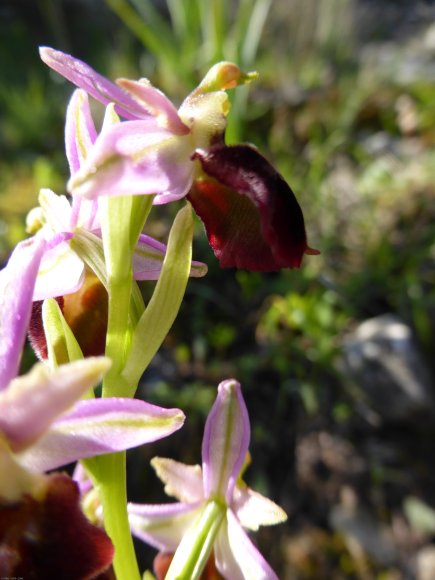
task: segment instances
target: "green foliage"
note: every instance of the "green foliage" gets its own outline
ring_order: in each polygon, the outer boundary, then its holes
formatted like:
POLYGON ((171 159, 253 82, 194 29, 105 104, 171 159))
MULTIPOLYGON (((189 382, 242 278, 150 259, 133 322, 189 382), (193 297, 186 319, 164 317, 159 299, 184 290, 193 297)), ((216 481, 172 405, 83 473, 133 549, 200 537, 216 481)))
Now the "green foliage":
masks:
MULTIPOLYGON (((194 444, 198 439, 218 381, 235 375, 242 383, 253 421, 252 445, 258 471, 251 473, 265 487, 274 488, 294 508, 289 479, 294 466, 295 435, 313 427, 359 435, 361 417, 340 370, 341 345, 345 334, 366 318, 388 312, 397 313, 412 327, 428 359, 432 359, 435 328, 435 86, 428 78, 403 83, 390 70, 381 71, 357 51, 357 37, 349 25, 345 39, 337 33, 352 2, 334 1, 329 17, 318 23, 329 2, 299 2, 291 15, 287 3, 268 0, 211 1, 195 0, 170 0, 158 3, 147 0, 105 0, 109 9, 87 25, 95 27, 95 35, 82 50, 80 32, 72 29, 73 52, 109 76, 147 76, 176 102, 186 96, 210 65, 220 59, 234 60, 244 69, 260 70, 260 80, 252 86, 249 104, 245 87, 234 95, 227 141, 245 140, 257 144, 288 180, 303 207, 310 245, 321 250, 320 257, 305 256, 302 270, 267 275, 220 270, 197 223, 193 257, 210 265, 206 279, 190 280, 181 312, 161 352, 144 377, 141 395, 158 404, 181 407, 188 417, 189 440, 181 445, 179 460, 199 461, 194 444), (109 22, 112 34, 105 36, 109 22)), ((9 36, 19 49, 20 71, 14 70, 11 56, 1 67, 4 83, 0 91, 0 255, 4 262, 9 249, 24 236, 24 215, 33 207, 40 187, 49 187, 62 194, 67 173, 62 144, 63 120, 69 87, 61 99, 58 85, 52 90, 39 71, 42 66, 23 52, 24 23, 9 36)), ((355 576, 355 562, 342 541, 334 545, 333 535, 322 537, 313 554, 334 562, 337 578, 355 576)), ((152 214, 152 234, 165 240, 176 208, 159 206, 152 214)), ((406 509, 417 528, 433 529, 433 512, 408 502, 406 509)), ((379 458, 372 462, 372 493, 379 499, 388 472, 379 458)), ((397 44, 398 57, 406 41, 397 44)), ((55 44, 51 37, 43 42, 55 44)))
MULTIPOLYGON (((194 87, 206 71, 215 63, 222 60, 235 62, 243 69, 248 70, 254 66, 260 40, 271 4, 271 0, 240 0, 236 2, 228 0, 211 0, 207 2, 200 0, 167 0, 165 10, 160 11, 151 0, 106 0, 107 4, 153 57, 155 65, 159 72, 159 86, 170 95, 184 95, 194 87)), ((246 115, 248 88, 239 88, 233 99, 233 114, 230 119, 227 134, 227 142, 237 142, 241 135, 241 124, 246 115)))

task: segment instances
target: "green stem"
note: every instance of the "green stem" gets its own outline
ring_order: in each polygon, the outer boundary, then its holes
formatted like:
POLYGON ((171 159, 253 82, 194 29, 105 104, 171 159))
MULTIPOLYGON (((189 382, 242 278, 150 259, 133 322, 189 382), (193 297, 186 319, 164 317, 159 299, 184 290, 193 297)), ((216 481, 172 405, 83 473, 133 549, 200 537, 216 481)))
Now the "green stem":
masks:
POLYGON ((105 528, 115 547, 115 552, 113 564, 117 580, 140 580, 140 575, 129 525, 126 507, 127 502, 126 483, 126 455, 124 451, 119 453, 109 454, 98 457, 99 471, 105 476, 99 478, 98 485, 101 500, 103 505, 105 528))
MULTIPOLYGON (((108 302, 108 321, 105 353, 112 361, 112 367, 103 380, 102 397, 126 396, 126 384, 121 375, 127 356, 131 340, 133 315, 131 311, 133 283, 132 262, 132 251, 142 226, 149 212, 153 200, 148 200, 141 204, 127 196, 114 198, 102 199, 100 207, 102 218, 102 234, 107 280, 108 302), (132 208, 137 210, 132 218, 132 208)), ((100 493, 104 516, 105 528, 115 547, 114 568, 117 580, 135 580, 140 578, 137 562, 128 520, 127 507, 126 472, 126 453, 122 452, 96 457, 94 473, 96 484, 100 493)))
POLYGON ((130 328, 129 324, 130 308, 130 303, 132 287, 132 275, 114 281, 109 279, 108 295, 109 299, 108 318, 108 325, 106 339, 106 347, 105 354, 112 359, 112 366, 109 372, 107 373, 103 382, 103 397, 118 396, 125 396, 125 385, 120 375, 124 366, 130 341, 130 328))
POLYGON ((204 568, 211 553, 215 539, 226 513, 226 505, 214 500, 208 502, 199 519, 185 535, 176 552, 166 575, 165 580, 175 580, 184 579, 195 580, 199 579, 204 568))

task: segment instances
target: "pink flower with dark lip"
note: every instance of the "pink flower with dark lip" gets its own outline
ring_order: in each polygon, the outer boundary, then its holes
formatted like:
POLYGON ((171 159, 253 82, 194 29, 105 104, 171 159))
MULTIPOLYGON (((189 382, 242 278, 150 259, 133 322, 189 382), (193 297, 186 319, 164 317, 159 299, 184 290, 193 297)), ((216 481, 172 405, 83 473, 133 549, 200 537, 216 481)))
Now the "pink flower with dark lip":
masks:
MULTIPOLYGON (((39 207, 31 211, 28 217, 28 226, 37 238, 42 238, 48 242, 42 256, 32 300, 42 300, 46 298, 62 296, 75 292, 82 287, 85 277, 85 264, 81 255, 72 245, 75 238, 82 246, 91 245, 102 248, 100 219, 97 199, 89 200, 73 194, 71 202, 64 195, 57 195, 49 189, 42 189, 39 196, 39 207)), ((97 138, 97 133, 91 116, 87 93, 78 89, 72 96, 67 112, 65 131, 66 152, 72 177, 76 174, 84 164, 97 138)), ((159 276, 166 251, 166 245, 144 234, 140 234, 133 255, 133 272, 135 280, 156 280, 159 276)), ((192 262, 191 276, 199 277, 205 275, 208 267, 198 262, 192 262)))
MULTIPOLYGON (((189 552, 189 547, 185 542, 201 533, 197 523, 213 501, 221 505, 223 514, 213 545, 216 567, 221 575, 228 580, 242 580, 249 578, 272 580, 278 578, 269 565, 251 541, 243 528, 255 531, 262 525, 272 525, 286 520, 286 515, 282 509, 269 499, 250 489, 240 478, 248 451, 250 436, 250 426, 248 414, 239 383, 234 380, 226 380, 219 385, 217 398, 207 418, 202 445, 202 467, 186 465, 170 459, 154 458, 152 464, 165 486, 165 492, 176 498, 178 502, 159 505, 133 504, 128 505, 131 529, 135 535, 163 552, 175 553, 173 565, 181 551, 189 552)), ((177 577, 176 570, 180 574, 180 569, 175 569, 171 577, 177 577)))
POLYGON ((156 204, 171 202, 186 196, 204 224, 210 244, 222 267, 234 267, 257 271, 273 271, 300 266, 304 254, 318 254, 307 243, 303 214, 291 189, 282 177, 254 147, 247 145, 225 146, 224 139, 229 103, 225 90, 256 78, 253 73, 245 74, 234 64, 223 62, 212 67, 198 87, 185 99, 178 111, 166 96, 144 79, 137 81, 118 79, 117 85, 101 76, 85 63, 71 56, 44 46, 40 51, 41 57, 46 64, 104 104, 112 103, 115 112, 127 121, 115 125, 98 137, 85 163, 69 182, 70 192, 94 200, 100 195, 154 194, 156 204))
MULTIPOLYGON (((41 363, 35 365, 31 371, 25 375, 17 377, 32 305, 32 297, 40 261, 45 248, 45 242, 41 239, 31 239, 18 245, 8 264, 0 273, 0 400, 0 462, 17 463, 22 467, 36 471, 50 470, 83 458, 123 450, 162 438, 182 427, 185 415, 179 409, 164 409, 139 400, 119 398, 100 398, 81 400, 84 394, 97 385, 110 366, 110 360, 103 357, 90 358, 63 365, 54 370, 41 363)), ((0 468, 0 498, 11 486, 14 493, 14 482, 9 470, 0 468)))

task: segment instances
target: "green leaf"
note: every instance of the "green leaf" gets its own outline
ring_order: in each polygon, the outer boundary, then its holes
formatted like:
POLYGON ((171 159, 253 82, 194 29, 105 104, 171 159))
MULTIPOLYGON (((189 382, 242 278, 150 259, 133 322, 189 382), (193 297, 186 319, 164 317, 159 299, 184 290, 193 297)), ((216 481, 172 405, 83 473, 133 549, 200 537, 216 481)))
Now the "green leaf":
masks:
POLYGON ((133 334, 131 347, 122 376, 132 389, 136 387, 142 374, 158 350, 169 331, 178 313, 185 291, 191 266, 193 226, 192 213, 190 204, 179 211, 174 221, 169 237, 167 250, 160 276, 150 301, 136 327, 133 334))

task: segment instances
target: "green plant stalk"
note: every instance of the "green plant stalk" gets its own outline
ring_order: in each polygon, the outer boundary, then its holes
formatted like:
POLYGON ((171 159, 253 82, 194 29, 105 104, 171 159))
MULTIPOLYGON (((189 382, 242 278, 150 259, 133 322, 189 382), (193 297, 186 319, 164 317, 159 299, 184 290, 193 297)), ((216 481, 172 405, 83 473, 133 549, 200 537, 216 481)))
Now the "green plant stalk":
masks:
POLYGON ((140 575, 130 529, 126 507, 127 503, 126 480, 126 452, 115 453, 98 456, 98 475, 97 485, 103 507, 105 528, 115 547, 115 552, 113 564, 117 580, 140 580, 140 575))
MULTIPOLYGON (((133 198, 129 196, 111 198, 103 198, 100 202, 102 217, 102 236, 107 279, 108 303, 108 322, 106 338, 106 354, 112 361, 112 365, 103 382, 102 397, 127 396, 126 385, 120 375, 126 360, 132 333, 132 319, 137 318, 138 313, 132 314, 132 301, 133 282, 132 259, 133 250, 151 207, 152 199, 133 198)), ((99 490, 103 508, 105 528, 115 547, 114 567, 117 580, 135 580, 140 578, 138 566, 128 520, 127 507, 126 474, 126 452, 122 452, 98 457, 92 466, 96 484, 99 490)))
MULTIPOLYGON (((103 508, 105 528, 115 547, 115 552, 113 564, 117 580, 138 580, 140 576, 128 520, 127 507, 126 478, 126 452, 113 453, 95 458, 97 467, 94 473, 103 508)), ((106 340, 106 354, 113 361, 113 365, 104 380, 102 393, 102 397, 126 395, 124 391, 126 386, 120 375, 125 359, 128 346, 129 326, 128 326, 132 285, 131 265, 128 274, 119 279, 108 278, 108 291, 109 301, 108 326, 106 340)))
POLYGON ((108 314, 108 323, 106 339, 106 348, 105 353, 112 361, 112 367, 104 378, 102 395, 103 397, 124 396, 128 396, 125 390, 125 384, 121 377, 121 373, 125 362, 130 341, 131 331, 129 327, 130 308, 132 287, 132 275, 130 275, 115 281, 109 279, 108 298, 108 303, 109 307, 108 314))
POLYGON ((178 580, 182 579, 197 580, 199 579, 211 553, 215 539, 226 513, 226 505, 216 500, 209 501, 196 522, 184 536, 176 552, 166 575, 165 580, 178 580))
POLYGON ((130 309, 133 280, 132 263, 132 253, 131 226, 133 202, 132 196, 119 196, 121 197, 101 198, 100 203, 103 244, 107 275, 108 307, 108 319, 105 355, 112 359, 112 365, 103 382, 103 397, 112 396, 123 396, 123 385, 119 382, 119 377, 125 363, 130 338, 132 330, 130 324, 130 309))

